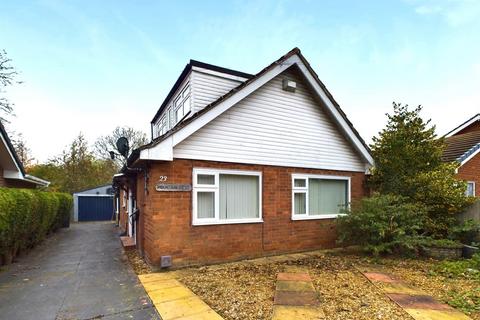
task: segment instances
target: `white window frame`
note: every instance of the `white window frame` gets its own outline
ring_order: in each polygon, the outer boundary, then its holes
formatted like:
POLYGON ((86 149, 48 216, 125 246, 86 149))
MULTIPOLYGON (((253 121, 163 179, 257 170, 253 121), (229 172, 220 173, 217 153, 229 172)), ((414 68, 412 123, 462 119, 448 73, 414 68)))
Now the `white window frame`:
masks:
POLYGON ((262 212, 262 172, 255 171, 235 170, 216 169, 204 168, 194 168, 192 172, 192 180, 193 184, 192 193, 192 224, 195 226, 207 225, 230 224, 257 223, 263 223, 262 212), (259 187, 258 193, 259 205, 259 217, 257 218, 231 219, 225 220, 220 219, 219 210, 219 178, 221 174, 244 175, 258 177, 259 187), (214 192, 215 196, 214 197, 215 203, 214 218, 198 218, 197 211, 197 192, 214 192), (215 185, 202 185, 197 183, 197 176, 200 175, 213 175, 215 178, 215 185))
POLYGON ((292 192, 291 193, 291 220, 306 220, 329 219, 336 218, 339 216, 346 215, 341 213, 337 214, 311 215, 309 213, 309 179, 311 178, 315 179, 334 180, 340 180, 347 181, 347 208, 350 207, 351 197, 351 178, 348 176, 319 175, 313 174, 292 174, 291 179, 292 192), (295 214, 294 199, 294 193, 306 193, 306 214, 295 214), (304 179, 306 183, 304 187, 295 187, 294 184, 295 179, 304 179))
POLYGON ((476 195, 476 185, 475 181, 469 181, 465 182, 467 183, 467 190, 465 191, 465 195, 468 196, 470 196, 466 193, 468 193, 468 184, 472 184, 473 186, 473 195, 471 196, 475 197, 476 195))

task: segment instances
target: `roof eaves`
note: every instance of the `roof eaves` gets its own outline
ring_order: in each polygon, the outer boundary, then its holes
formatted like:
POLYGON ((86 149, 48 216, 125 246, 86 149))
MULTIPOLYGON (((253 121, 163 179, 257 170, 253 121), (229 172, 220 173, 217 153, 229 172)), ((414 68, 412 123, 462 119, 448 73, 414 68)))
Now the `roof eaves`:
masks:
POLYGON ((480 151, 480 143, 478 143, 471 148, 456 160, 459 162, 463 165, 467 159, 468 159, 475 154, 480 151))
POLYGON ((462 130, 471 124, 476 121, 480 121, 480 113, 478 113, 460 125, 455 128, 444 135, 444 137, 448 137, 462 130))
POLYGON ((4 139, 16 165, 20 170, 21 173, 24 178, 25 175, 25 170, 22 163, 18 157, 18 156, 12 143, 4 127, 2 122, 0 120, 0 132, 4 138, 4 139))

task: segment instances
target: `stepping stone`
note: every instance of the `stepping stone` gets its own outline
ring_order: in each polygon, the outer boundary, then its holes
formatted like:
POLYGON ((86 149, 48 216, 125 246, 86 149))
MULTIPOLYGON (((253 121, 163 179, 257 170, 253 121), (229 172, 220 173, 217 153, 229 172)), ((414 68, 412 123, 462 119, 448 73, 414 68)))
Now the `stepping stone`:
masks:
POLYGON ((396 282, 398 283, 382 283, 380 286, 385 293, 392 294, 422 295, 426 295, 426 293, 422 291, 407 285, 407 284, 400 282, 396 282))
POLYGON ((420 309, 443 310, 454 310, 453 308, 446 304, 441 303, 436 300, 432 297, 427 295, 419 295, 397 294, 387 294, 388 297, 405 309, 420 309))
POLYGON ((311 281, 305 282, 307 281, 277 281, 276 286, 276 290, 279 291, 315 291, 315 289, 311 281))
POLYGON ((279 273, 277 276, 277 280, 282 281, 311 281, 311 278, 308 273, 279 273))
POLYGON ((471 320, 471 318, 461 312, 454 309, 446 304, 441 303, 431 296, 415 288, 411 287, 390 275, 380 272, 372 271, 360 272, 370 281, 385 293, 389 298, 403 309, 415 320, 471 320))
POLYGON ((367 277, 370 281, 375 282, 394 283, 399 281, 397 280, 391 276, 390 275, 378 272, 367 272, 363 273, 365 277, 367 277))
POLYGON ((276 291, 274 299, 274 305, 302 306, 315 306, 319 305, 317 293, 314 291, 307 291, 303 292, 293 291, 276 291))
POLYGON ((415 320, 472 320, 471 318, 460 312, 455 310, 449 310, 451 311, 443 310, 439 310, 417 309, 405 309, 406 312, 412 316, 415 320))
POLYGON ((303 319, 307 320, 314 319, 325 319, 324 314, 318 306, 319 304, 318 295, 313 285, 311 278, 304 268, 297 266, 287 266, 286 270, 290 272, 278 273, 277 277, 276 290, 274 300, 274 305, 273 320, 291 320, 303 319))
POLYGON ((273 314, 273 320, 300 320, 298 319, 306 320, 316 320, 325 319, 325 315, 321 309, 317 307, 302 307, 280 306, 275 306, 273 314))

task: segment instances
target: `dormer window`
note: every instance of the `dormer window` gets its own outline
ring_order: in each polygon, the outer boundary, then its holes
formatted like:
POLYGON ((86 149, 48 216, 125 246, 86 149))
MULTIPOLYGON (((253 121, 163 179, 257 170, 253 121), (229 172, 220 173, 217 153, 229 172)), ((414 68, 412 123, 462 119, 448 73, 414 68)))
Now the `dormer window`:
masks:
POLYGON ((175 123, 178 123, 190 110, 190 97, 189 86, 187 86, 179 95, 177 99, 176 99, 174 103, 175 123))

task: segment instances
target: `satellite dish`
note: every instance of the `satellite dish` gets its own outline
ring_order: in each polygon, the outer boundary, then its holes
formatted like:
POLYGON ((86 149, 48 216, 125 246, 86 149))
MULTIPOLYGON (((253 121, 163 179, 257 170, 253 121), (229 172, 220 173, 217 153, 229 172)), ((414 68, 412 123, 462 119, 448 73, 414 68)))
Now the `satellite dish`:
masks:
POLYGON ((125 157, 127 157, 129 150, 129 143, 127 138, 125 137, 121 137, 117 140, 116 144, 118 152, 125 157))

